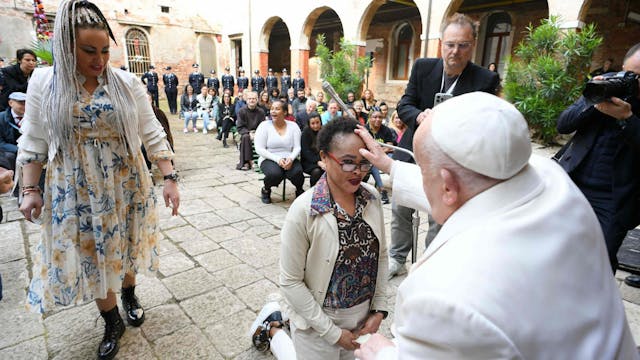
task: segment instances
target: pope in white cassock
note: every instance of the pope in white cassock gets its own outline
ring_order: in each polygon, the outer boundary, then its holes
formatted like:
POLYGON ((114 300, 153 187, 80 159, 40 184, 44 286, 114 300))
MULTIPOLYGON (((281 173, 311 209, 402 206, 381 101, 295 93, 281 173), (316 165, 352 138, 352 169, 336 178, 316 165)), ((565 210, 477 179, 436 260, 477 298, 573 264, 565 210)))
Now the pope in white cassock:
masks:
POLYGON ((387 157, 365 131, 359 131, 371 152, 360 150, 378 168, 392 175, 394 202, 430 213, 443 228, 398 289, 395 310, 394 343, 377 333, 355 353, 356 357, 362 359, 639 359, 629 328, 616 282, 611 273, 601 229, 591 206, 563 170, 551 160, 532 155, 526 119, 511 104, 493 95, 477 92, 458 96, 430 110, 414 137, 417 165, 395 161, 387 157))

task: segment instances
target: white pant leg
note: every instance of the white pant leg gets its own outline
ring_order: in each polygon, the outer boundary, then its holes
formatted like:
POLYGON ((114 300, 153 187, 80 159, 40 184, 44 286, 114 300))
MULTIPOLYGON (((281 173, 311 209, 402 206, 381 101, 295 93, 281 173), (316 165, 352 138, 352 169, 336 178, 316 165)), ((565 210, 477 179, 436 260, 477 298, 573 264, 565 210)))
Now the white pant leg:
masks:
MULTIPOLYGON (((336 344, 330 344, 319 335, 315 330, 311 328, 304 330, 297 329, 294 324, 291 324, 293 342, 296 349, 298 359, 303 360, 327 360, 331 359, 350 360, 355 359, 353 351, 349 351, 336 344)), ((355 330, 360 322, 368 316, 369 312, 369 301, 365 302, 348 309, 333 309, 323 308, 323 310, 336 325, 342 329, 355 330)))
POLYGON ((270 342, 270 349, 274 356, 279 360, 296 360, 296 352, 295 348, 291 339, 288 335, 285 330, 281 330, 276 332, 276 333, 270 342))

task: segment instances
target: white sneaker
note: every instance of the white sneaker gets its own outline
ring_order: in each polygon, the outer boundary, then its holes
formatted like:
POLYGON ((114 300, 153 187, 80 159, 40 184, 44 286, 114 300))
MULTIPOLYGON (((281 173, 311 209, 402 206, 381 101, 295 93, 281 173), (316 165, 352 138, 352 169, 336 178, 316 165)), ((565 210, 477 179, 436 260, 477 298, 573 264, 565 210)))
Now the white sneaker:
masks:
POLYGON ((407 271, 405 265, 400 263, 396 260, 392 258, 389 258, 388 273, 388 278, 389 280, 396 276, 402 275, 406 273, 407 273, 407 271))
POLYGON ((183 132, 186 133, 188 133, 188 129, 186 128, 184 128, 183 132))
POLYGON ((207 134, 207 131, 206 127, 205 127, 202 132, 203 134, 207 134))
POLYGON ((252 324, 249 331, 249 336, 253 336, 259 326, 263 325, 263 324, 272 314, 276 312, 280 312, 281 309, 279 303, 276 301, 272 301, 266 303, 258 314, 256 318, 252 324))
POLYGON ((194 134, 195 133, 199 132, 198 131, 198 130, 195 126, 193 129, 194 134))

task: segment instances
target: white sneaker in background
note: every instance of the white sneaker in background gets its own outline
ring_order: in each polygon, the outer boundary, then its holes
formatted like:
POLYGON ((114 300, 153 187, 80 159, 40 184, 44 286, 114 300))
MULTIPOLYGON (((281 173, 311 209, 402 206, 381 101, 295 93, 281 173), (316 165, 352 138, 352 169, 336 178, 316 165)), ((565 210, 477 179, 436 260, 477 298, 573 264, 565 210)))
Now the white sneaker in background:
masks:
POLYGON ((389 258, 389 267, 388 278, 391 279, 396 276, 405 274, 407 271, 405 265, 400 263, 396 260, 392 258, 389 258))

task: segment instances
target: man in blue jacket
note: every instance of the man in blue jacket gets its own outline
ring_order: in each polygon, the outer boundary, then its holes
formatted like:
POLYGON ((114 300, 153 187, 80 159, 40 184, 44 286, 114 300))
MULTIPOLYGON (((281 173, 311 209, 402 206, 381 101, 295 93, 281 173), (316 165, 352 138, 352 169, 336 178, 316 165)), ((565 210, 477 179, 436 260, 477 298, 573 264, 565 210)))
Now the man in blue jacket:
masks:
POLYGON ((0 157, 7 160, 10 170, 15 170, 15 162, 17 151, 17 140, 21 135, 20 128, 25 110, 25 106, 26 94, 21 92, 14 92, 9 95, 8 102, 9 106, 4 112, 0 113, 0 157))

